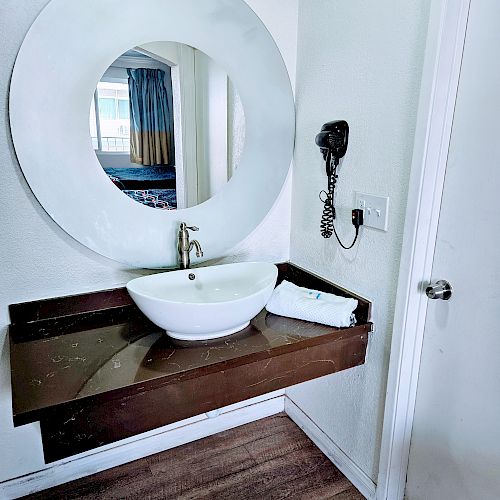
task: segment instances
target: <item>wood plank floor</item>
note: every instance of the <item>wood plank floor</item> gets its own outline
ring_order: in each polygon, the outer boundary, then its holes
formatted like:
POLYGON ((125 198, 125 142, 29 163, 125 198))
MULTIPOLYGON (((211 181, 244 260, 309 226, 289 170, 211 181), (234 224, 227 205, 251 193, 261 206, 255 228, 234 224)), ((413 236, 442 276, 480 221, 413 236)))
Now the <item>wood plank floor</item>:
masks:
POLYGON ((201 440, 108 470, 25 498, 36 499, 135 499, 215 499, 219 500, 260 499, 315 499, 360 500, 364 498, 340 472, 284 413, 205 438, 201 440))

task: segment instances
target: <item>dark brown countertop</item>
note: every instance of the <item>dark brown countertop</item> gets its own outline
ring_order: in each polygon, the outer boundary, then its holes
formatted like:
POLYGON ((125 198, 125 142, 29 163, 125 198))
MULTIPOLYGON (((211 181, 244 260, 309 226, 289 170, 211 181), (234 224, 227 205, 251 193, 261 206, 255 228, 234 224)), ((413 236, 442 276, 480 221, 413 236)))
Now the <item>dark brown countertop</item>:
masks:
MULTIPOLYGON (((358 297, 357 326, 341 329, 273 315, 263 310, 245 330, 224 338, 210 341, 186 342, 173 340, 141 314, 123 289, 11 306, 10 340, 14 423, 18 425, 41 420, 45 454, 50 460, 68 456, 71 443, 60 445, 55 436, 62 433, 54 426, 83 412, 91 414, 98 408, 111 408, 153 391, 173 390, 178 385, 196 383, 191 381, 243 370, 237 380, 223 381, 225 395, 214 392, 210 400, 196 403, 195 398, 180 413, 169 406, 172 413, 165 423, 235 402, 241 393, 240 400, 363 363, 368 333, 372 329, 369 321, 370 303, 358 297), (52 452, 46 449, 49 442, 52 449, 63 447, 52 452)), ((351 296, 353 295, 290 264, 281 264, 279 280, 288 279, 299 285, 351 296)), ((123 435, 101 437, 94 442, 73 447, 76 452, 163 424, 159 421, 123 435)), ((169 396, 180 408, 186 403, 176 388, 169 396)))

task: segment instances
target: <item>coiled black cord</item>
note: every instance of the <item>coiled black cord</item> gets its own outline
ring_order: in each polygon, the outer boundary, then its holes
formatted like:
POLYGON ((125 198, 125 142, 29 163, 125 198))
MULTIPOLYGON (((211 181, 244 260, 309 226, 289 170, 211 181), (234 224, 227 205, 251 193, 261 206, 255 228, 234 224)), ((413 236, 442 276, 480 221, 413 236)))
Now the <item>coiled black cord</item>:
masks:
POLYGON ((333 235, 334 221, 336 217, 336 211, 333 203, 334 189, 334 182, 330 181, 332 176, 329 176, 328 185, 328 192, 324 190, 321 191, 319 196, 324 205, 320 226, 321 235, 325 238, 329 238, 333 235))
POLYGON ((334 197, 336 184, 338 176, 336 172, 339 161, 328 155, 327 161, 328 191, 322 190, 319 194, 319 198, 324 204, 323 212, 320 225, 321 235, 325 238, 330 238, 334 234, 339 244, 346 250, 353 248, 359 236, 359 227, 357 224, 355 237, 350 246, 344 245, 337 233, 334 223, 336 216, 336 212, 334 204, 334 197))

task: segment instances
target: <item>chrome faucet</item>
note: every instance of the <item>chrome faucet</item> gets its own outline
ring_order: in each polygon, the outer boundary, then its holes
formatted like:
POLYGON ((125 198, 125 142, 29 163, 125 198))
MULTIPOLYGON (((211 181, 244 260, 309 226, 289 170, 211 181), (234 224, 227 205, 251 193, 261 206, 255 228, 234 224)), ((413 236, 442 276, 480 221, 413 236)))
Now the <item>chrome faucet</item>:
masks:
POLYGON ((194 226, 189 228, 186 223, 182 222, 179 229, 177 242, 178 252, 178 257, 179 265, 180 269, 190 269, 190 253, 194 246, 196 248, 196 257, 203 257, 203 252, 200 243, 196 240, 190 241, 189 236, 188 230, 197 231, 200 229, 194 226))

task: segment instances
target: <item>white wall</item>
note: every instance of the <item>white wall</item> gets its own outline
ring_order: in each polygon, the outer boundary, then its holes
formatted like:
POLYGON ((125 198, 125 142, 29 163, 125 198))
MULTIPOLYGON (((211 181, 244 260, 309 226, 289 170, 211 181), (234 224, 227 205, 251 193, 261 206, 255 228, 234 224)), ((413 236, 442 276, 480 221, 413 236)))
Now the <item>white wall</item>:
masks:
POLYGON ((228 83, 228 172, 227 174, 229 179, 233 176, 239 164, 244 144, 246 125, 243 106, 239 94, 229 78, 228 83))
POLYGON ((228 158, 228 75, 215 61, 200 50, 195 50, 196 99, 197 146, 198 200, 200 204, 216 195, 228 182, 227 170, 228 158))
MULTIPOLYGON (((15 58, 27 30, 48 0, 31 0, 25 3, 14 0, 3 0, 0 5, 0 46, 2 50, 2 63, 0 67, 0 159, 2 194, 0 205, 0 224, 2 239, 0 249, 0 481, 25 474, 44 467, 39 429, 37 424, 13 428, 12 420, 9 357, 6 336, 9 320, 7 306, 11 303, 121 286, 132 278, 148 271, 133 270, 95 254, 72 239, 53 222, 38 204, 25 182, 15 156, 9 132, 8 117, 8 86, 15 58)), ((290 188, 288 183, 279 200, 263 224, 232 252, 231 260, 265 259, 271 261, 286 260, 288 256, 290 221, 290 188)), ((249 0, 250 5, 257 11, 275 37, 287 63, 292 79, 295 77, 297 19, 298 0, 249 0)))
POLYGON ((299 22, 296 101, 297 109, 297 133, 292 205, 291 261, 373 300, 375 332, 371 334, 366 365, 288 389, 287 394, 371 479, 376 480, 385 394, 386 377, 408 182, 429 6, 429 0, 380 0, 376 2, 360 1, 302 0, 299 4, 299 22), (319 229, 322 207, 317 194, 327 186, 324 165, 314 139, 323 123, 335 119, 346 119, 351 127, 349 148, 340 172, 337 197, 339 228, 345 242, 353 238, 354 231, 350 221, 350 211, 354 206, 354 190, 390 197, 389 232, 362 229, 360 243, 351 251, 342 251, 334 238, 326 240, 321 237, 319 229))

